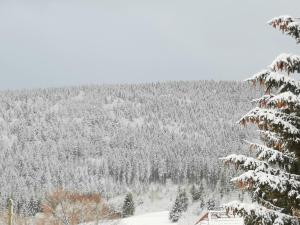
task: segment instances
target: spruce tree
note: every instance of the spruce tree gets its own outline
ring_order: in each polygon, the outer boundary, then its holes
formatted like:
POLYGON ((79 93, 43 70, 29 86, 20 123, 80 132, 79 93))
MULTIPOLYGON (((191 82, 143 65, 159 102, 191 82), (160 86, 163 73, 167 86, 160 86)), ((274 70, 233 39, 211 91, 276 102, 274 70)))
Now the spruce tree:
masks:
POLYGON ((31 216, 35 216, 37 213, 42 212, 41 205, 41 200, 37 200, 32 197, 31 198, 27 205, 27 209, 26 210, 28 215, 31 216))
POLYGON ((122 209, 122 215, 124 218, 127 217, 134 215, 135 208, 132 194, 130 193, 128 193, 125 198, 124 203, 122 209))
POLYGON ((190 194, 191 194, 193 202, 194 201, 198 201, 202 196, 203 188, 202 184, 200 187, 196 187, 196 186, 197 185, 193 184, 190 190, 190 194))
POLYGON ((205 203, 203 199, 200 199, 200 208, 203 209, 204 209, 205 205, 205 203))
POLYGON ((177 222, 181 216, 182 214, 182 213, 186 211, 188 207, 188 199, 187 194, 184 188, 183 190, 179 189, 178 191, 178 192, 177 196, 175 200, 175 202, 169 214, 169 219, 173 222, 177 222))
POLYGON ((211 199, 209 199, 206 204, 207 205, 207 209, 210 210, 211 210, 215 209, 216 205, 216 204, 215 200, 211 199))
MULTIPOLYGON (((257 225, 299 225, 300 215, 300 166, 299 168, 300 150, 300 82, 293 77, 293 74, 300 72, 300 56, 288 54, 281 54, 275 59, 268 68, 246 80, 254 84, 258 84, 265 90, 265 94, 260 98, 253 101, 258 105, 252 110, 241 118, 239 122, 241 125, 254 124, 258 127, 261 139, 261 143, 256 143, 246 142, 254 153, 256 157, 252 157, 234 154, 221 159, 226 163, 233 164, 244 172, 239 176, 230 180, 241 189, 249 191, 254 201, 251 205, 237 202, 231 202, 226 205, 227 210, 230 210, 243 216, 246 224, 257 225)), ((300 43, 300 20, 289 16, 281 16, 271 20, 269 24, 294 38, 300 43)))
POLYGON ((196 188, 195 184, 193 184, 190 190, 190 193, 194 202, 196 199, 194 199, 194 197, 196 192, 196 188))

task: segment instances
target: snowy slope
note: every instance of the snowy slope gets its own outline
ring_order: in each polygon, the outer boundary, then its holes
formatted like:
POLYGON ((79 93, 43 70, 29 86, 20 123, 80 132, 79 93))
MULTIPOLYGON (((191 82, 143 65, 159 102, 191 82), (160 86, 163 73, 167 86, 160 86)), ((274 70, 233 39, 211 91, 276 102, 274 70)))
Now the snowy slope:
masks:
MULTIPOLYGON (((101 193, 102 197, 109 199, 128 192, 142 193, 149 188, 149 184, 154 183, 164 184, 169 180, 180 185, 184 180, 194 184, 204 181, 208 189, 216 189, 216 185, 221 178, 233 176, 233 171, 225 170, 219 158, 233 153, 244 154, 249 150, 242 148, 244 139, 254 136, 253 132, 239 127, 234 123, 252 106, 246 100, 256 98, 259 93, 246 85, 236 82, 194 81, 196 82, 171 82, 135 85, 89 86, 53 89, 0 92, 0 160, 2 168, 0 175, 0 208, 5 208, 7 199, 13 191, 15 204, 22 205, 22 211, 27 212, 32 198, 36 201, 50 192, 62 186, 67 190, 82 193, 101 193)), ((161 205, 166 208, 153 209, 157 211, 163 211, 171 208, 161 205)), ((160 191, 153 190, 153 196, 160 191)))
MULTIPOLYGON (((176 223, 171 223, 168 219, 168 211, 163 211, 161 212, 149 213, 141 215, 131 217, 123 219, 118 221, 114 221, 102 222, 97 225, 172 225, 176 225, 176 223)), ((83 225, 94 225, 96 224, 92 222, 93 223, 84 224, 80 224, 83 225)))

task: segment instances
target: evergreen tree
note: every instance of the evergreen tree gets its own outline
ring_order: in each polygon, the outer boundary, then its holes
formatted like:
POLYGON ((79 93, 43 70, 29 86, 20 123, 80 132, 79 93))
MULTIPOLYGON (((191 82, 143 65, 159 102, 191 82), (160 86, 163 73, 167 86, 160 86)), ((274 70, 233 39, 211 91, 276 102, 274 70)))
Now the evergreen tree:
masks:
POLYGON ((122 210, 122 215, 124 218, 127 217, 134 215, 135 208, 132 194, 130 193, 128 193, 125 198, 122 210))
POLYGON ((27 205, 27 214, 30 216, 34 216, 38 213, 42 211, 41 206, 41 201, 39 200, 37 200, 32 197, 31 198, 27 205))
POLYGON ((205 205, 205 203, 203 199, 200 199, 200 208, 203 209, 204 209, 205 205))
POLYGON ((16 201, 15 208, 15 210, 17 214, 21 214, 21 213, 23 206, 23 200, 22 199, 18 199, 20 200, 16 201))
POLYGON ((207 205, 207 209, 209 210, 213 210, 216 206, 216 204, 215 200, 211 199, 209 199, 206 204, 207 205))
POLYGON ((197 185, 193 184, 190 190, 190 193, 192 197, 193 202, 194 201, 198 201, 202 196, 203 190, 203 186, 201 185, 200 187, 196 187, 196 186, 197 185))
POLYGON ((177 222, 181 216, 182 214, 182 213, 186 211, 188 207, 188 199, 187 194, 184 188, 183 190, 179 189, 178 191, 178 192, 177 196, 175 200, 175 202, 169 214, 169 219, 173 222, 177 222))
MULTIPOLYGON (((241 175, 232 179, 232 182, 242 189, 249 191, 255 203, 249 204, 234 202, 227 204, 227 209, 239 214, 245 218, 246 224, 257 225, 286 225, 299 225, 300 203, 300 166, 299 168, 300 151, 300 82, 294 79, 292 74, 300 72, 300 56, 287 54, 280 54, 267 69, 256 74, 251 78, 247 80, 254 84, 260 84, 265 90, 265 95, 254 101, 259 105, 242 117, 239 122, 242 126, 251 123, 257 125, 262 139, 262 143, 253 143, 247 142, 251 150, 255 152, 256 158, 234 154, 222 159, 225 163, 231 163, 245 172, 241 175)), ((268 23, 276 28, 293 37, 300 43, 300 20, 287 16, 283 16, 273 19, 268 23)))
POLYGON ((194 197, 196 192, 196 188, 195 184, 193 184, 190 190, 190 193, 192 197, 193 201, 195 201, 194 197))

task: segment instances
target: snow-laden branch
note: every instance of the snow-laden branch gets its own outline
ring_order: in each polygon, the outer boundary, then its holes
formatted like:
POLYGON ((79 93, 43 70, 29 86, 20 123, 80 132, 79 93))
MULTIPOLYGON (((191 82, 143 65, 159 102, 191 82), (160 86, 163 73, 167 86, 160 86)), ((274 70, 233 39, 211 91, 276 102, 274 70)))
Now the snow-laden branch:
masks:
POLYGON ((273 88, 280 88, 281 92, 290 91, 294 93, 299 93, 299 89, 300 85, 299 86, 299 81, 297 81, 288 75, 283 74, 272 70, 273 69, 266 69, 268 70, 263 70, 255 74, 251 77, 245 80, 247 82, 251 82, 254 86, 258 83, 266 87, 266 92, 271 92, 269 91, 273 88))
POLYGON ((258 82, 261 85, 263 85, 267 76, 270 74, 270 71, 266 69, 265 69, 261 71, 256 73, 251 77, 244 80, 246 82, 252 82, 255 86, 258 82))
POLYGON ((241 125, 245 125, 249 123, 257 124, 258 126, 262 126, 269 129, 281 129, 283 133, 291 134, 292 135, 296 135, 300 134, 300 133, 299 129, 292 124, 292 121, 297 120, 299 122, 300 118, 279 112, 278 110, 272 109, 265 109, 257 107, 256 107, 249 112, 245 115, 237 122, 241 124, 241 125))
POLYGON ((263 206, 267 208, 272 210, 276 210, 278 212, 282 212, 286 209, 279 207, 278 207, 271 203, 271 202, 259 197, 256 198, 259 203, 263 206))
POLYGON ((283 138, 276 133, 271 131, 263 130, 258 130, 258 132, 260 132, 262 140, 266 143, 267 142, 269 146, 270 143, 272 147, 277 146, 281 146, 278 148, 274 148, 276 149, 280 149, 285 146, 286 141, 287 140, 283 138))
POLYGON ((267 172, 250 170, 231 180, 234 184, 242 188, 246 188, 246 189, 254 191, 258 189, 263 192, 270 192, 275 193, 282 198, 287 198, 291 200, 291 204, 297 205, 299 208, 300 200, 300 181, 294 180, 296 179, 289 178, 282 174, 277 175, 273 175, 267 172))
POLYGON ((288 173, 284 170, 278 169, 272 167, 266 162, 250 157, 243 155, 239 155, 233 154, 226 157, 221 158, 219 159, 225 163, 225 164, 229 164, 230 163, 235 165, 237 169, 241 169, 245 171, 252 170, 256 172, 264 172, 264 173, 282 177, 288 179, 292 179, 300 182, 300 176, 295 174, 288 173))
POLYGON ((236 165, 236 169, 251 170, 255 170, 259 167, 260 167, 264 170, 265 170, 270 167, 269 166, 267 163, 253 158, 252 157, 248 157, 244 155, 231 154, 230 156, 220 158, 220 160, 224 162, 225 164, 232 163, 235 165, 236 165))
POLYGON ((272 94, 266 94, 260 97, 261 98, 254 99, 250 102, 255 103, 256 103, 260 105, 260 107, 265 107, 267 102, 272 98, 276 96, 272 94))
POLYGON ((274 107, 282 109, 286 109, 288 108, 292 111, 300 110, 300 100, 299 96, 289 91, 278 94, 279 95, 274 96, 270 96, 270 98, 265 101, 265 105, 268 107, 274 107))
POLYGON ((224 205, 228 213, 230 211, 234 213, 244 217, 246 225, 249 221, 253 225, 262 225, 260 224, 269 225, 283 225, 287 224, 294 225, 299 225, 297 218, 266 208, 261 206, 257 204, 250 204, 240 203, 236 201, 235 201, 224 205))
POLYGON ((287 152, 289 153, 282 152, 272 148, 270 148, 264 145, 250 142, 246 141, 246 143, 250 145, 250 149, 256 151, 256 155, 259 160, 267 160, 268 163, 272 163, 274 164, 278 163, 291 164, 295 162, 296 158, 294 153, 287 152))
POLYGON ((267 94, 262 96, 262 97, 255 99, 252 100, 252 103, 256 103, 259 104, 260 107, 265 107, 269 108, 273 107, 284 109, 289 108, 300 109, 300 97, 297 95, 296 95, 290 91, 285 91, 287 92, 283 92, 276 95, 272 94, 267 94))
POLYGON ((300 43, 300 22, 299 18, 294 18, 288 15, 284 15, 282 16, 276 17, 267 22, 275 28, 279 30, 288 35, 289 35, 295 39, 296 39, 297 43, 300 43))
POLYGON ((299 93, 299 81, 297 81, 293 78, 287 75, 275 72, 270 72, 270 74, 265 78, 265 82, 264 84, 266 88, 266 92, 271 92, 269 91, 273 88, 278 88, 280 93, 283 92, 290 91, 294 93, 299 93))
POLYGON ((276 59, 271 63, 270 67, 272 70, 277 72, 280 71, 282 72, 283 71, 289 74, 297 72, 298 74, 300 71, 300 56, 296 55, 289 54, 285 53, 283 53, 276 57, 276 59))

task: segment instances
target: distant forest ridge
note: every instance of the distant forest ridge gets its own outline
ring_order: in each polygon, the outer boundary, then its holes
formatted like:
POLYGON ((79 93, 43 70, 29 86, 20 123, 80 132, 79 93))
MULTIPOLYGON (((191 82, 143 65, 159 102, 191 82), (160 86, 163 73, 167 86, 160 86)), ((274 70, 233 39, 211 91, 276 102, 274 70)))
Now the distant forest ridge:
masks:
POLYGON ((128 187, 136 190, 145 188, 152 182, 165 183, 167 179, 176 183, 205 181, 207 185, 214 186, 224 176, 228 175, 218 158, 227 155, 231 152, 243 151, 243 139, 252 134, 251 129, 243 129, 236 124, 237 120, 252 107, 249 101, 259 95, 258 90, 247 84, 230 81, 180 81, 146 84, 90 86, 9 91, 0 91, 0 193, 0 204, 5 208, 5 199, 12 194, 15 199, 29 199, 33 196, 40 197, 48 192, 62 187, 67 190, 89 193, 96 192, 109 196, 124 192, 128 187))

